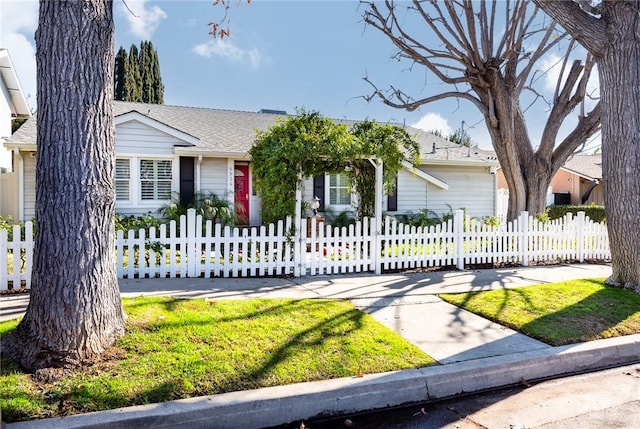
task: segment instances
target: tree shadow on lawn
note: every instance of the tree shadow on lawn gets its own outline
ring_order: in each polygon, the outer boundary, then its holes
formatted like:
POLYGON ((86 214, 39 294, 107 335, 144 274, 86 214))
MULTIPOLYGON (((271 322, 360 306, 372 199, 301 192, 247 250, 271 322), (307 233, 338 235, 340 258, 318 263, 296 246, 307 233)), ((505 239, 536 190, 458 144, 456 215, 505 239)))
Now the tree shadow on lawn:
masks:
MULTIPOLYGON (((370 316, 352 307, 338 311, 330 317, 319 318, 311 324, 309 319, 320 312, 329 300, 318 299, 308 300, 299 300, 291 299, 274 301, 253 299, 255 306, 232 315, 208 312, 183 318, 168 317, 162 320, 152 321, 157 329, 180 329, 190 333, 192 328, 211 326, 211 334, 216 336, 216 326, 225 323, 240 323, 244 324, 259 323, 261 318, 268 317, 263 323, 271 325, 277 330, 276 320, 284 318, 289 320, 293 317, 306 318, 300 326, 288 327, 293 331, 284 338, 278 338, 279 332, 274 333, 274 340, 263 348, 261 357, 254 362, 236 362, 233 375, 229 377, 218 377, 204 381, 206 388, 194 387, 198 395, 213 394, 283 384, 279 382, 282 377, 287 378, 288 374, 281 374, 280 364, 293 365, 290 370, 297 371, 296 365, 312 367, 307 376, 310 379, 322 379, 338 372, 342 376, 356 375, 358 368, 354 368, 354 356, 344 360, 338 358, 349 347, 350 335, 365 328, 365 318, 370 316), (327 343, 335 339, 343 339, 347 340, 330 351, 330 355, 315 362, 290 363, 300 355, 326 353, 327 343)), ((155 301, 168 313, 183 310, 185 305, 192 311, 197 311, 203 300, 173 299, 155 301)), ((138 396, 147 400, 166 390, 159 384, 145 392, 140 392, 138 396)), ((242 348, 242 343, 238 344, 232 339, 228 350, 230 354, 237 353, 237 347, 242 348)), ((164 380, 163 384, 182 385, 181 380, 164 380)), ((310 381, 303 377, 294 382, 310 381)), ((145 304, 135 303, 142 310, 145 304)), ((207 305, 217 305, 214 300, 207 305)))
MULTIPOLYGON (((370 316, 354 308, 350 303, 319 299, 298 300, 294 299, 280 300, 259 299, 236 302, 237 308, 224 308, 221 302, 211 302, 201 299, 160 298, 127 299, 125 307, 131 315, 127 323, 133 335, 108 351, 103 360, 62 382, 59 388, 43 385, 44 415, 54 416, 166 401, 183 398, 339 377, 357 376, 361 373, 397 370, 399 361, 411 367, 429 365, 428 357, 416 356, 410 345, 386 336, 370 316), (144 342, 136 335, 156 335, 144 342), (121 362, 128 355, 134 355, 134 362, 121 362), (111 374, 107 379, 99 378, 100 374, 111 374), (157 368, 152 366, 155 361, 161 362, 157 368), (327 308, 327 302, 335 302, 327 308)), ((13 409, 15 416, 5 415, 9 420, 30 418, 13 409)), ((8 375, 6 367, 0 375, 8 375)))
POLYGON ((465 310, 473 312, 492 321, 509 327, 518 330, 520 327, 506 321, 504 314, 508 307, 508 304, 514 295, 523 300, 530 308, 536 308, 532 300, 521 290, 517 288, 511 289, 502 289, 490 291, 473 291, 465 294, 462 302, 453 304, 457 307, 453 313, 454 322, 462 325, 464 322, 461 316, 465 310), (488 314, 474 310, 472 304, 473 299, 481 296, 487 293, 491 293, 495 294, 502 293, 502 297, 498 309, 492 314, 488 314))
POLYGON ((640 296, 632 292, 609 286, 605 286, 604 288, 575 303, 555 312, 538 318, 521 326, 521 332, 555 346, 577 343, 618 336, 635 334, 640 332, 640 296))
MULTIPOLYGON (((596 287, 595 291, 582 299, 550 313, 550 309, 573 299, 561 290, 557 289, 558 297, 546 295, 547 300, 535 301, 530 288, 548 286, 544 285, 486 291, 471 292, 465 295, 463 301, 455 303, 461 313, 464 308, 490 320, 519 331, 529 336, 554 346, 576 343, 611 337, 640 333, 640 295, 623 289, 605 285, 599 280, 584 279, 580 281, 588 287, 596 287), (475 303, 474 299, 488 300, 487 293, 494 297, 495 309, 488 303, 475 303), (531 315, 528 322, 526 312, 531 315)), ((554 293, 553 289, 547 293, 554 293)))

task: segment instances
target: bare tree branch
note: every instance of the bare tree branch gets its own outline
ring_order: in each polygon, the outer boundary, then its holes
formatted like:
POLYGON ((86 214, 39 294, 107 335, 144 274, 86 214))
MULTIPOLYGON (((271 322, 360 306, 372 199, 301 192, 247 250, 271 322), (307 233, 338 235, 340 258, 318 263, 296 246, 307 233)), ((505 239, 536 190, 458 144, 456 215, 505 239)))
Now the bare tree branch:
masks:
POLYGON ((566 77, 564 72, 575 44, 567 42, 567 33, 558 34, 555 22, 547 23, 537 7, 527 0, 492 1, 490 8, 485 0, 414 0, 406 9, 406 13, 399 19, 399 4, 386 0, 383 7, 371 1, 361 2, 369 6, 364 15, 365 22, 384 33, 399 50, 397 58, 405 58, 422 65, 442 82, 456 86, 453 90, 416 99, 393 85, 383 92, 367 78, 363 78, 375 89, 365 100, 379 99, 391 107, 414 110, 423 105, 448 98, 464 99, 473 103, 482 113, 498 158, 510 187, 510 216, 526 208, 533 212, 544 209, 544 194, 559 161, 586 140, 597 128, 600 118, 598 105, 589 115, 581 115, 578 126, 557 146, 563 150, 555 153, 559 130, 578 105, 584 106, 587 83, 593 67, 592 60, 574 61, 566 77), (538 79, 541 60, 564 42, 568 43, 558 84, 552 98, 547 98, 541 89, 533 85, 538 79), (541 140, 534 151, 521 105, 527 102, 526 111, 539 100, 544 100, 550 109, 541 140), (416 31, 418 24, 432 36, 422 39, 425 31, 416 31), (524 90, 533 94, 533 101, 522 96, 524 90))
POLYGON ((606 37, 605 30, 606 24, 583 9, 580 4, 574 1, 538 0, 533 0, 535 4, 545 11, 551 17, 562 25, 567 30, 588 50, 593 54, 597 56, 602 52, 606 44, 606 37))
POLYGON ((457 91, 453 91, 442 93, 429 97, 416 100, 397 89, 392 86, 388 92, 392 95, 387 95, 381 90, 366 76, 362 79, 374 88, 374 93, 363 97, 366 101, 370 101, 377 97, 389 106, 406 110, 413 111, 423 105, 449 98, 458 98, 465 99, 472 102, 479 108, 484 108, 481 101, 472 95, 468 93, 457 91), (399 101, 392 101, 395 99, 399 101))
POLYGON ((589 115, 580 118, 578 126, 558 144, 554 151, 552 158, 552 166, 559 168, 563 165, 567 158, 577 150, 581 144, 600 131, 601 115, 601 106, 599 102, 589 115))

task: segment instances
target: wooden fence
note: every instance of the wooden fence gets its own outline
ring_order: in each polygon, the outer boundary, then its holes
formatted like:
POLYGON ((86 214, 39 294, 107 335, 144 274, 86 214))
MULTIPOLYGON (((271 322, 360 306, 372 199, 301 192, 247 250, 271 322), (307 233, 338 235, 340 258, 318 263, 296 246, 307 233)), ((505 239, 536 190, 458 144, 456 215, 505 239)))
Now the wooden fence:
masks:
MULTIPOLYGON (((459 269, 478 264, 517 264, 526 266, 531 263, 597 260, 608 260, 610 256, 606 225, 592 222, 581 212, 575 217, 569 214, 563 219, 541 223, 524 211, 518 219, 495 226, 465 217, 463 211, 457 211, 453 219, 439 225, 423 227, 405 225, 387 217, 377 233, 374 219, 365 219, 348 227, 333 228, 310 218, 309 227, 303 221, 296 232, 291 218, 266 226, 246 228, 231 227, 204 221, 191 210, 187 216, 156 229, 123 232, 117 231, 115 250, 118 278, 171 277, 217 277, 292 276, 368 272, 380 272, 444 266, 454 266, 459 269)), ((11 242, 6 231, 0 231, 0 289, 30 288, 33 253, 33 226, 27 221, 24 229, 14 226, 11 242)))

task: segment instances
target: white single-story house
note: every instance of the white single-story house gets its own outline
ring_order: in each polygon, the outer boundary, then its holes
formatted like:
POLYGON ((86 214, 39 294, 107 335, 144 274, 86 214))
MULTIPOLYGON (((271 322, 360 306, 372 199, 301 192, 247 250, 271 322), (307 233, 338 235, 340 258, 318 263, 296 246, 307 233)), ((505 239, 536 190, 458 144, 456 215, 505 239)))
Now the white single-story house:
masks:
MULTIPOLYGON (((156 211, 168 202, 173 193, 180 193, 187 201, 196 192, 211 192, 244 208, 246 215, 243 221, 251 225, 260 225, 260 201, 253 188, 251 163, 247 153, 256 138, 256 130, 263 131, 276 124, 276 118, 286 113, 263 110, 257 113, 216 109, 123 102, 114 102, 116 132, 116 209, 119 213, 138 215, 156 211)), ((406 127, 421 145, 422 165, 415 170, 409 163, 398 175, 395 195, 384 197, 383 208, 384 212, 403 214, 427 208, 440 214, 464 207, 471 216, 490 216, 495 214, 497 162, 488 158, 484 152, 464 147, 418 129, 406 127)), ((6 146, 13 151, 14 163, 19 174, 20 197, 16 203, 21 220, 34 218, 35 196, 36 121, 32 117, 7 141, 6 146)), ((316 196, 320 197, 322 208, 337 211, 350 208, 351 196, 348 184, 341 175, 326 175, 306 180, 302 200, 309 202, 316 196)))

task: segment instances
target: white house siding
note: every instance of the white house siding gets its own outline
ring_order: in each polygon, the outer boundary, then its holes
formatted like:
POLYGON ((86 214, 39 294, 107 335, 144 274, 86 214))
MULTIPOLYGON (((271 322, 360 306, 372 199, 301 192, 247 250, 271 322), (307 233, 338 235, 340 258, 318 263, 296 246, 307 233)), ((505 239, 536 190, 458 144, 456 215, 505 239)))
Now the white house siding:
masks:
POLYGON ((35 152, 20 152, 23 160, 24 176, 24 214, 23 216, 24 220, 29 220, 35 218, 35 206, 36 194, 35 190, 36 186, 36 158, 30 154, 35 154, 35 152))
MULTIPOLYGON (((308 204, 312 201, 314 197, 313 192, 313 177, 307 177, 303 182, 302 198, 304 202, 308 204)), ((318 196, 318 197, 324 200, 325 196, 323 195, 318 196)))
POLYGON ((450 211, 465 208, 470 216, 493 216, 495 209, 494 201, 495 195, 495 176, 489 173, 489 167, 479 166, 421 166, 422 170, 444 181, 449 185, 449 189, 445 190, 429 183, 428 190, 427 207, 439 214, 446 213, 450 211))
POLYGON ((214 192, 219 198, 228 199, 230 198, 227 191, 227 158, 204 158, 201 163, 200 168, 200 191, 205 192, 214 192))
POLYGON ((130 154, 156 156, 161 156, 174 155, 174 146, 184 146, 185 142, 173 136, 169 135, 149 126, 136 121, 130 121, 116 126, 116 152, 118 155, 123 154, 130 154))
MULTIPOLYGON (((427 182, 421 178, 404 168, 399 171, 397 184, 398 194, 398 209, 396 213, 416 212, 421 209, 426 208, 428 203, 428 197, 427 182)), ((387 198, 383 198, 383 209, 387 210, 387 198)))

